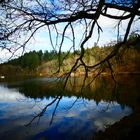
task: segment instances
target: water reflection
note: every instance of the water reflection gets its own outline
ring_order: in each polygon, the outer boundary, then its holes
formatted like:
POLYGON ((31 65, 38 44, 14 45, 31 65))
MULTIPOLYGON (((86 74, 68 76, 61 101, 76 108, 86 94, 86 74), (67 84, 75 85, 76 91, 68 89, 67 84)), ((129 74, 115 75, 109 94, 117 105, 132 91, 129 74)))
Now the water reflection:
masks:
MULTIPOLYGON (((132 113, 132 109, 127 105, 123 104, 123 106, 113 99, 114 100, 109 100, 108 95, 109 94, 103 93, 104 88, 102 91, 96 83, 96 89, 94 86, 94 92, 88 88, 84 94, 79 94, 76 88, 75 95, 73 90, 68 90, 71 88, 67 88, 67 90, 60 95, 62 92, 58 85, 56 89, 50 88, 58 83, 52 83, 53 79, 48 81, 48 79, 42 79, 37 79, 27 80, 19 82, 5 83, 0 85, 0 139, 6 139, 4 140, 15 139, 21 139, 25 140, 30 139, 47 139, 54 140, 59 139, 68 140, 70 139, 77 140, 81 139, 88 140, 92 139, 95 132, 102 130, 124 117, 132 113), (102 93, 103 97, 100 96, 102 93), (97 90, 97 86, 99 90, 97 90)), ((102 82, 103 86, 105 86, 106 82, 102 82)), ((113 90, 109 89, 108 93, 113 90)))

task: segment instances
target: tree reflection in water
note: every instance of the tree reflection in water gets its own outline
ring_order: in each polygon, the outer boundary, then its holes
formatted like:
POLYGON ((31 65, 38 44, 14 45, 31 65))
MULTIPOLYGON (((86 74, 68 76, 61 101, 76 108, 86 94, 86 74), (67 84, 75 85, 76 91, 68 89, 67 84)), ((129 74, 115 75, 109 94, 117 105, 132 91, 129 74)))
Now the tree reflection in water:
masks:
MULTIPOLYGON (((84 129, 88 131, 93 131, 92 137, 96 131, 101 130, 112 124, 116 121, 123 117, 132 113, 131 109, 126 106, 131 106, 134 111, 138 103, 137 100, 139 96, 137 91, 139 87, 137 81, 138 79, 133 76, 130 77, 132 84, 128 83, 128 77, 124 77, 121 81, 119 76, 118 79, 119 83, 117 86, 112 82, 111 77, 103 76, 95 80, 94 83, 89 85, 87 80, 86 87, 81 91, 81 82, 80 78, 71 78, 67 85, 67 86, 64 92, 60 83, 54 82, 50 80, 49 83, 47 78, 40 78, 22 81, 20 82, 12 82, 4 85, 11 89, 16 89, 20 93, 25 96, 22 97, 18 96, 22 99, 18 100, 26 104, 30 104, 30 101, 34 101, 34 108, 30 113, 30 115, 24 124, 28 126, 34 127, 37 121, 38 127, 40 125, 44 125, 44 119, 46 118, 49 125, 52 125, 47 128, 46 133, 52 129, 62 125, 64 128, 64 124, 70 129, 77 129, 75 126, 76 124, 69 128, 74 122, 76 123, 79 119, 79 126, 83 121, 85 125, 84 129), (44 104, 40 106, 38 104, 40 99, 40 105, 42 100, 44 104), (38 109, 37 111, 35 106, 39 106, 39 111, 38 109), (33 112, 36 112, 34 116, 32 116, 33 112), (78 115, 80 117, 74 117, 78 115), (121 109, 119 108, 121 104, 121 109), (114 119, 111 117, 115 117, 114 119)), ((81 134, 82 130, 80 127, 78 133, 81 134)))

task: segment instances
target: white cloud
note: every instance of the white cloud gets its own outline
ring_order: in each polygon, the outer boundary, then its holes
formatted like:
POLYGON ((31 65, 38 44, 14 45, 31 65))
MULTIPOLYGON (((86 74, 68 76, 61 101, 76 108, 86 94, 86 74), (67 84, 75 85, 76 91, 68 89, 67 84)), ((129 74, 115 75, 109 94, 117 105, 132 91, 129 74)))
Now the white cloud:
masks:
MULTIPOLYGON (((113 40, 116 40, 117 38, 117 28, 115 28, 118 22, 117 20, 106 18, 108 17, 100 16, 99 20, 98 21, 99 24, 103 30, 100 35, 101 35, 100 38, 99 45, 102 45, 107 44, 113 40)), ((27 44, 26 49, 25 51, 28 52, 32 50, 38 50, 42 49, 43 51, 46 50, 51 50, 53 49, 51 45, 50 40, 47 29, 43 27, 43 28, 39 30, 31 41, 27 44)), ((85 30, 85 26, 81 24, 78 24, 78 26, 74 26, 75 33, 76 49, 79 47, 79 44, 82 37, 82 35, 85 30)), ((93 37, 87 42, 86 47, 92 47, 97 40, 98 36, 98 32, 96 27, 93 33, 93 37)), ((11 57, 11 53, 8 52, 8 50, 0 50, 0 62, 5 61, 9 58, 11 57)), ((125 33, 127 25, 129 21, 130 20, 123 20, 120 27, 120 34, 122 37, 125 33)), ((64 44, 62 48, 63 51, 67 51, 72 46, 71 42, 72 43, 69 39, 65 38, 64 44)), ((107 14, 118 15, 122 14, 122 11, 115 10, 113 9, 109 9, 107 14)), ((139 21, 135 21, 132 26, 131 31, 133 31, 140 30, 139 25, 139 21)), ((55 30, 53 29, 51 29, 52 33, 52 37, 54 45, 55 45, 56 37, 55 30)), ((59 33, 62 33, 63 27, 65 24, 57 25, 59 33)), ((68 28, 66 35, 68 35, 68 37, 72 36, 71 28, 68 28)), ((21 55, 23 50, 21 49, 14 54, 18 56, 20 56, 21 55)), ((61 40, 59 37, 59 40, 58 45, 60 45, 61 40)), ((23 37, 23 38, 20 42, 26 38, 28 37, 23 37)), ((57 50, 59 49, 57 48, 56 48, 57 50)))
POLYGON ((0 63, 2 63, 6 61, 11 57, 11 53, 7 50, 3 49, 4 50, 0 49, 0 63))
MULTIPOLYGON (((0 49, 0 63, 2 63, 8 61, 8 60, 20 57, 23 53, 23 48, 19 49, 15 51, 13 47, 13 51, 11 48, 10 52, 8 49, 0 49)), ((26 52, 30 51, 28 49, 27 48, 26 52)))

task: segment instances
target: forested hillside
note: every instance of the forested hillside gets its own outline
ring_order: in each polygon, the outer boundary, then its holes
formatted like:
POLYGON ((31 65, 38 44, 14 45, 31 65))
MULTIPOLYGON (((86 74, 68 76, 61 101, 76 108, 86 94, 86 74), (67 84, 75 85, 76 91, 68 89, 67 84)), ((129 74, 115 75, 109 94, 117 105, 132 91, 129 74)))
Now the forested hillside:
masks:
MULTIPOLYGON (((13 59, 0 65, 0 73, 1 75, 16 74, 32 74, 47 75, 51 75, 57 72, 59 72, 60 75, 66 73, 70 71, 76 59, 80 54, 80 50, 75 50, 75 52, 61 52, 61 54, 56 51, 47 52, 49 51, 42 52, 42 50, 38 51, 34 51, 27 53, 20 57, 15 59, 13 59)), ((116 54, 110 62, 112 66, 113 71, 116 73, 129 73, 139 73, 140 69, 140 41, 138 36, 130 36, 128 43, 132 41, 135 41, 135 45, 131 46, 132 45, 127 46, 127 45, 123 46, 120 51, 116 54)), ((112 43, 102 47, 95 45, 91 48, 87 48, 85 51, 84 55, 83 60, 85 64, 92 65, 97 63, 103 60, 113 49, 116 44, 112 43)), ((102 67, 103 68, 103 72, 109 72, 109 68, 107 63, 103 63, 100 67, 101 68, 102 67)), ((76 71, 76 75, 81 75, 85 72, 84 71, 83 67, 79 67, 76 71)), ((98 68, 91 70, 91 73, 95 73, 99 69, 98 68)))

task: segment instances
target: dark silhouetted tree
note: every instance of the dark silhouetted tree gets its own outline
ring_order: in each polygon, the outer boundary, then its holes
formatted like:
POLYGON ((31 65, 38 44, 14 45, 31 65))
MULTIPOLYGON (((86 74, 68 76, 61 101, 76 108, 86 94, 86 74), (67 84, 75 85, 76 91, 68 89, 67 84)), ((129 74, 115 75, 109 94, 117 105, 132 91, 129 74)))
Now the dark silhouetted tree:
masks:
MULTIPOLYGON (((51 44, 54 49, 58 46, 58 58, 62 63, 61 54, 63 45, 65 41, 71 42, 68 53, 73 49, 75 51, 76 42, 77 36, 77 26, 81 29, 78 33, 81 35, 80 46, 79 44, 80 53, 72 67, 70 71, 67 75, 68 78, 71 73, 77 69, 81 66, 83 66, 85 70, 85 77, 88 73, 91 69, 99 68, 102 63, 107 63, 111 70, 112 71, 110 60, 115 56, 120 49, 126 42, 131 31, 131 27, 135 21, 140 19, 140 0, 54 0, 56 1, 48 0, 14 0, 7 2, 5 1, 1 3, 0 8, 0 47, 7 49, 13 53, 17 50, 21 48, 24 50, 27 44, 34 36, 39 30, 47 31, 49 35, 51 44), (123 35, 121 37, 122 40, 116 45, 114 45, 114 48, 111 53, 107 55, 104 59, 99 62, 95 64, 90 65, 86 64, 84 60, 85 48, 86 43, 90 40, 93 35, 94 29, 97 33, 98 36, 97 43, 100 38, 100 35, 103 30, 102 25, 100 25, 98 21, 103 16, 109 19, 113 19, 117 20, 117 24, 118 38, 120 37, 120 33, 121 23, 126 20, 126 28, 123 35), (115 12, 108 12, 111 11, 120 11, 120 14, 116 14, 115 12)), ((133 41, 131 41, 131 44, 133 44, 133 41)), ((60 69, 58 67, 58 72, 60 69)), ((127 45, 130 45, 130 42, 127 45)))

